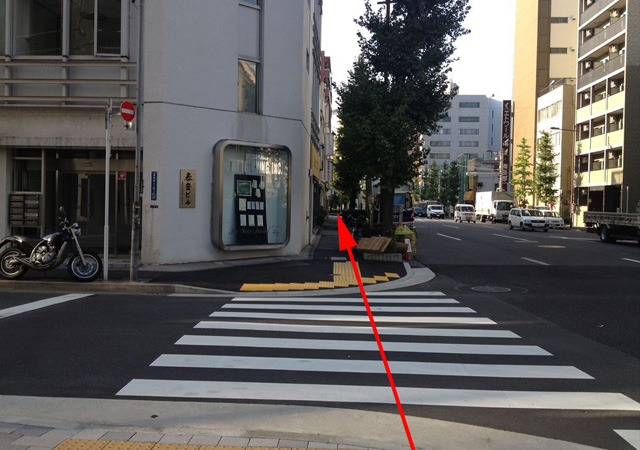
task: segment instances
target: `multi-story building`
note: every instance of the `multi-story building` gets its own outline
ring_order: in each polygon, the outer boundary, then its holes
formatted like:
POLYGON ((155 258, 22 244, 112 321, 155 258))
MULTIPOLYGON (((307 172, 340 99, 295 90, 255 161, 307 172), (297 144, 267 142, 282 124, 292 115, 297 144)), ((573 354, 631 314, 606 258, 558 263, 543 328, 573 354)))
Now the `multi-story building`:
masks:
POLYGON ((576 129, 577 136, 575 168, 576 178, 574 198, 579 218, 584 211, 633 212, 640 198, 640 129, 634 122, 640 115, 639 93, 640 89, 640 28, 636 19, 640 19, 640 3, 635 0, 579 0, 578 63, 576 129))
POLYGON ((83 239, 98 251, 102 248, 105 220, 105 194, 109 190, 109 253, 123 255, 130 251, 137 131, 126 130, 121 119, 115 116, 107 178, 105 112, 110 98, 116 115, 121 101, 130 100, 142 114, 142 167, 142 263, 153 264, 221 260, 247 257, 296 254, 311 241, 314 205, 320 202, 322 133, 320 107, 323 101, 320 39, 322 0, 291 2, 265 2, 261 0, 223 0, 212 2, 187 2, 183 0, 144 1, 144 33, 139 33, 140 1, 102 0, 0 0, 0 37, 2 84, 0 99, 0 233, 41 234, 57 228, 56 209, 62 205, 83 228, 83 239), (143 64, 143 96, 137 99, 137 73, 143 64), (139 34, 143 34, 143 63, 138 65, 139 34))
POLYGON ((537 128, 538 96, 551 85, 568 78, 574 78, 576 71, 576 57, 577 9, 576 0, 516 0, 516 11, 513 87, 513 122, 512 163, 518 157, 518 146, 524 137, 533 150, 538 135, 537 128))
POLYGON ((451 102, 451 106, 446 117, 438 122, 438 130, 431 135, 423 135, 424 147, 430 149, 427 161, 430 163, 434 161, 439 165, 466 158, 472 158, 485 153, 489 150, 496 151, 500 150, 501 116, 502 103, 495 99, 482 95, 456 95, 451 102))
MULTIPOLYGON (((574 177, 573 168, 574 147, 575 101, 575 79, 566 79, 555 83, 541 92, 537 104, 537 122, 538 138, 542 132, 550 132, 555 161, 557 180, 553 188, 558 193, 557 201, 549 206, 563 217, 568 224, 574 217, 572 213, 573 194, 572 189, 574 177)), ((532 147, 533 160, 537 162, 536 148, 532 147)))

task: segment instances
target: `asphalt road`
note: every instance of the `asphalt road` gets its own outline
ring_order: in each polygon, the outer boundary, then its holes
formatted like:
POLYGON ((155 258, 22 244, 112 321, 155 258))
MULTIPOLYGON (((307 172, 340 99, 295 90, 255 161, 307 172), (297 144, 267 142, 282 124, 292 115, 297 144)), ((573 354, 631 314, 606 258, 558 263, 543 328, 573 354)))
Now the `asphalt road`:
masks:
MULTIPOLYGON (((370 297, 382 336, 406 414, 534 435, 615 450, 634 448, 613 430, 640 430, 640 368, 637 324, 640 314, 637 291, 640 249, 637 244, 601 244, 589 235, 574 231, 520 232, 504 226, 420 220, 416 224, 418 235, 418 259, 436 273, 436 279, 397 296, 370 297)), ((7 312, 63 295, 0 291, 0 395, 154 400, 161 399, 246 403, 312 405, 389 412, 397 411, 371 334, 358 297, 245 300, 240 298, 94 294, 6 317, 7 312)))

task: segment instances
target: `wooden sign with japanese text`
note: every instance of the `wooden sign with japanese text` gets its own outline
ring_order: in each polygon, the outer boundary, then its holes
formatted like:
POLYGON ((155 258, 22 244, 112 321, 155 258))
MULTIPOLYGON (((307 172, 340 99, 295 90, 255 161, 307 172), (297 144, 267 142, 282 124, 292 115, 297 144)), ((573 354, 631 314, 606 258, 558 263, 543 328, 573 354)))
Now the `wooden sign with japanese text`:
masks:
POLYGON ((196 204, 196 170, 184 169, 180 169, 180 201, 179 208, 195 208, 196 204))

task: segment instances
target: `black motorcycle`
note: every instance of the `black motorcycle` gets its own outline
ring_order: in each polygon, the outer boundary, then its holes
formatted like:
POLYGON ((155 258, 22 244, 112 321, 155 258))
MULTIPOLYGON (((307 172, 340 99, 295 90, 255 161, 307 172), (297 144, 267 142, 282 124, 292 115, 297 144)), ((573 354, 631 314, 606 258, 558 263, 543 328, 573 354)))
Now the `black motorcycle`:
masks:
POLYGON ((0 253, 0 275, 7 279, 19 279, 30 269, 41 271, 46 271, 54 269, 66 261, 69 274, 78 281, 87 282, 95 280, 101 274, 103 267, 100 257, 93 252, 83 251, 78 240, 81 230, 77 223, 69 224, 63 207, 60 208, 61 231, 47 235, 38 240, 15 235, 4 237, 0 243, 0 249, 6 245, 10 246, 0 253))

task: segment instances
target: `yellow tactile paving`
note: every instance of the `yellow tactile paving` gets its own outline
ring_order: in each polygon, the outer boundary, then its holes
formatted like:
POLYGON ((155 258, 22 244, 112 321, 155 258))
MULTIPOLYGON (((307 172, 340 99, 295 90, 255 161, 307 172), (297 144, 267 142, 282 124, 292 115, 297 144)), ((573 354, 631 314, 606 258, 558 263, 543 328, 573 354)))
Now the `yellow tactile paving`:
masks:
POLYGON ((199 445, 179 444, 161 444, 159 443, 154 446, 152 450, 199 450, 200 446, 199 445))
POLYGON ((83 439, 67 439, 54 448, 57 450, 100 450, 104 448, 110 441, 86 440, 83 439))
MULTIPOLYGON (((333 262, 333 281, 326 281, 299 283, 246 283, 241 286, 240 291, 245 292, 271 292, 280 291, 311 290, 341 288, 345 288, 354 286, 358 286, 358 282, 350 262, 333 262)), ((388 282, 392 278, 396 279, 401 278, 399 274, 387 272, 383 275, 375 275, 371 277, 361 277, 363 284, 375 284, 381 282, 388 282)), ((359 274, 361 273, 358 263, 355 264, 359 274)))

